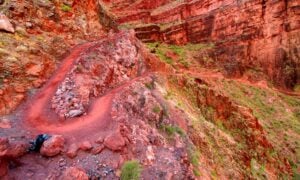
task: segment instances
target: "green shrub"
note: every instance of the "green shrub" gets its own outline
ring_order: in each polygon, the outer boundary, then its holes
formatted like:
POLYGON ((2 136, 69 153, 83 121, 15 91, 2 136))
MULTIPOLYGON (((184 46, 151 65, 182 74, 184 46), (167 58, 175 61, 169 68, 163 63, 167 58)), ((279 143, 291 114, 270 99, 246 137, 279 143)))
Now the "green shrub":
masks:
POLYGON ((188 147, 188 157, 190 162, 193 166, 194 167, 193 172, 195 176, 199 177, 200 175, 200 173, 198 169, 199 165, 200 165, 199 160, 200 156, 200 152, 194 147, 190 147, 189 149, 188 147))
POLYGON ((159 106, 155 106, 155 108, 154 106, 152 110, 154 113, 158 113, 162 111, 161 110, 159 106))
POLYGON ((144 84, 146 88, 150 89, 148 90, 153 90, 154 88, 154 83, 150 82, 144 84))
POLYGON ((161 129, 166 132, 169 136, 172 136, 176 134, 176 133, 182 136, 186 133, 181 129, 181 128, 177 126, 167 125, 161 125, 161 129))
POLYGON ((61 10, 65 12, 68 12, 72 10, 72 8, 68 5, 64 4, 61 6, 61 10))
POLYGON ((128 161, 123 164, 121 171, 121 180, 139 180, 141 172, 141 167, 138 161, 134 160, 130 161, 128 161))

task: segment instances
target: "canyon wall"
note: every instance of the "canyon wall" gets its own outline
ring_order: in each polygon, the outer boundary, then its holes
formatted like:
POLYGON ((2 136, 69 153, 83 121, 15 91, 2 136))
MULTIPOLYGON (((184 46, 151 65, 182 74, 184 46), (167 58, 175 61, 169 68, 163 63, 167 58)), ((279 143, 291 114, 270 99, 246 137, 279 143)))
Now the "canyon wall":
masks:
POLYGON ((160 3, 155 2, 149 7, 145 1, 132 1, 130 6, 124 6, 128 1, 124 0, 113 4, 106 3, 110 12, 114 15, 114 20, 118 25, 135 28, 138 37, 145 42, 160 41, 172 44, 198 43, 211 42, 215 44, 214 60, 223 67, 225 74, 232 77, 238 77, 250 70, 256 72, 263 72, 272 81, 278 86, 285 88, 291 88, 297 83, 299 83, 300 68, 300 1, 296 0, 208 0, 201 1, 199 0, 163 1, 160 3), (142 6, 143 2, 146 6, 142 6))

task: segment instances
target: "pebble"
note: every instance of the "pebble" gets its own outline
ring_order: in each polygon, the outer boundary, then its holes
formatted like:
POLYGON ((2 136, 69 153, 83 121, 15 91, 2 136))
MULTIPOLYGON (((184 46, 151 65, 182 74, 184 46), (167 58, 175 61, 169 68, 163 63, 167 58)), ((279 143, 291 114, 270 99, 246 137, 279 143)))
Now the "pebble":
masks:
POLYGON ((30 22, 26 22, 25 24, 26 28, 32 28, 33 26, 34 25, 30 22))
POLYGON ((81 115, 85 112, 82 110, 70 110, 68 113, 68 117, 76 117, 81 115))
POLYGON ((62 157, 59 161, 59 167, 67 166, 66 165, 67 163, 65 159, 63 158, 62 157))

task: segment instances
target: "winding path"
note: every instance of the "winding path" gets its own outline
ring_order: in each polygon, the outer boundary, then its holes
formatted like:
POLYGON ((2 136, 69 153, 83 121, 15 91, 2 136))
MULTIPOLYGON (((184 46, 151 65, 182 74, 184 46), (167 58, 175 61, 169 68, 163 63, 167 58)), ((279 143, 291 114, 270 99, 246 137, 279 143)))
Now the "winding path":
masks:
POLYGON ((110 118, 109 109, 111 106, 111 100, 114 94, 114 91, 112 91, 106 95, 98 99, 94 102, 88 115, 70 120, 66 121, 58 121, 58 116, 49 109, 50 105, 51 99, 60 84, 65 78, 68 73, 72 68, 82 53, 88 52, 89 49, 92 48, 95 43, 85 43, 74 48, 71 52, 68 57, 65 58, 60 66, 53 76, 45 86, 36 95, 28 106, 25 118, 26 123, 30 128, 41 132, 67 134, 73 132, 75 130, 81 131, 85 128, 88 132, 93 129, 100 129, 105 127, 109 122, 110 118))

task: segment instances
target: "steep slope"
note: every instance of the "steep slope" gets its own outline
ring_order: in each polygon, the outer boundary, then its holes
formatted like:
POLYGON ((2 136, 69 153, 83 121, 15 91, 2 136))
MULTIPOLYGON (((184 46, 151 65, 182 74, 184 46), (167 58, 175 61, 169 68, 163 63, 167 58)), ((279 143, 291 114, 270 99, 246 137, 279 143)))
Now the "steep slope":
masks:
MULTIPOLYGON (((1 174, 6 174, 5 177, 19 179, 23 177, 34 178, 57 178, 66 174, 73 167, 90 178, 118 179, 122 165, 134 159, 141 165, 141 177, 146 179, 173 178, 185 179, 212 178, 285 178, 297 175, 299 148, 299 100, 282 94, 265 86, 257 87, 244 80, 230 80, 215 72, 181 66, 174 63, 170 65, 149 52, 141 42, 134 37, 134 32, 124 32, 111 34, 99 41, 84 44, 73 49, 68 57, 62 62, 61 66, 45 86, 14 115, 5 118, 11 123, 1 131, 1 174), (40 153, 27 153, 28 141, 41 132, 51 135, 50 140, 46 140, 50 147, 43 145, 40 153), (9 148, 17 149, 9 152, 9 148), (268 105, 272 101, 272 106, 268 105)), ((198 51, 206 47, 200 46, 196 47, 189 45, 184 54, 193 49, 198 51)), ((188 63, 197 63, 191 58, 188 63)))
POLYGON ((57 0, 49 1, 40 0, 22 1, 0 1, 0 11, 5 13, 15 31, 0 31, 0 114, 7 114, 0 117, 0 179, 188 179, 298 179, 300 164, 300 104, 299 93, 286 90, 298 82, 297 71, 299 56, 297 46, 299 38, 298 13, 299 1, 265 1, 255 0, 237 1, 161 0, 149 1, 145 0, 61 1, 57 0), (118 30, 123 28, 131 30, 118 30))

